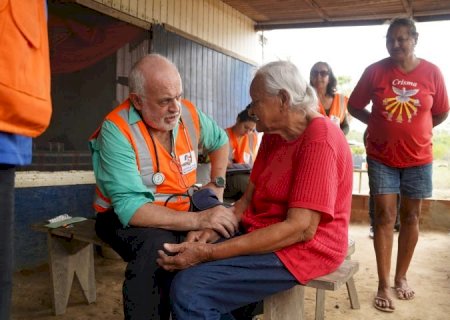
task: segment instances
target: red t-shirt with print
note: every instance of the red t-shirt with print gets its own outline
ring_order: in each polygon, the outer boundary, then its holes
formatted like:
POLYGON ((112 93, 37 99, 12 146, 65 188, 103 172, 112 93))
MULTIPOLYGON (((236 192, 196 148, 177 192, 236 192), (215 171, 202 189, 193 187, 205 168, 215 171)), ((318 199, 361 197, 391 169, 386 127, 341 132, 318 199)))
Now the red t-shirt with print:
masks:
POLYGON ((433 64, 421 58, 419 65, 412 71, 408 73, 402 72, 389 57, 370 66, 366 69, 350 97, 348 104, 355 109, 363 109, 372 101, 372 109, 368 124, 368 132, 366 149, 368 156, 389 166, 401 168, 423 165, 432 162, 432 117, 449 111, 449 101, 443 77, 439 69, 433 64))
POLYGON ((278 257, 299 282, 305 283, 312 279, 329 273, 337 269, 345 258, 348 245, 348 227, 351 208, 353 171, 351 152, 342 131, 328 119, 321 117, 313 119, 303 134, 293 141, 287 142, 278 135, 264 134, 262 141, 250 178, 255 187, 251 204, 243 214, 242 224, 248 232, 285 220, 289 208, 305 208, 321 212, 322 218, 314 237, 311 241, 297 243, 276 252, 278 257))

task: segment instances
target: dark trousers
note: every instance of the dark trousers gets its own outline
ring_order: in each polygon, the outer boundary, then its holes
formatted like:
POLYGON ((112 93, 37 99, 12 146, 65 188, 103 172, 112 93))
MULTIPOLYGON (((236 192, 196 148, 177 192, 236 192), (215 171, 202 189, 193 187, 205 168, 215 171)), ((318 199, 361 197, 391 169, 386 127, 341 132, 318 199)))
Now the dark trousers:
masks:
POLYGON ((123 302, 125 319, 130 320, 150 320, 169 319, 170 311, 169 295, 170 285, 175 273, 165 271, 158 266, 156 262, 158 255, 157 251, 162 249, 164 243, 178 243, 184 240, 184 233, 177 232, 154 228, 130 227, 124 228, 119 221, 114 211, 107 211, 109 212, 97 214, 96 225, 96 232, 100 238, 106 242, 128 263, 125 272, 125 279, 123 285, 123 302))
POLYGON ((0 320, 10 320, 10 311, 12 287, 12 280, 14 253, 14 198, 14 190, 15 166, 3 165, 0 164, 0 320))

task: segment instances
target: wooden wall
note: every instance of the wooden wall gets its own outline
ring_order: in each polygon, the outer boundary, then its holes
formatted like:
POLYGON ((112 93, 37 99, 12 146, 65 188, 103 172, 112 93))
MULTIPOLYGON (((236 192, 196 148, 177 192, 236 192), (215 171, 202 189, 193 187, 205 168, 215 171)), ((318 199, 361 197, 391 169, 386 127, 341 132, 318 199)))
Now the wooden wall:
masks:
POLYGON ((258 43, 257 35, 254 29, 254 22, 250 19, 219 0, 74 0, 81 4, 114 17, 148 29, 151 24, 164 24, 176 31, 183 33, 191 37, 199 39, 232 54, 253 61, 259 61, 261 49, 258 43))
POLYGON ((224 128, 233 124, 237 115, 250 101, 249 88, 254 66, 224 54, 168 31, 160 26, 154 26, 153 33, 152 52, 159 53, 167 57, 176 64, 180 72, 183 83, 184 97, 190 100, 208 115, 212 117, 224 128))

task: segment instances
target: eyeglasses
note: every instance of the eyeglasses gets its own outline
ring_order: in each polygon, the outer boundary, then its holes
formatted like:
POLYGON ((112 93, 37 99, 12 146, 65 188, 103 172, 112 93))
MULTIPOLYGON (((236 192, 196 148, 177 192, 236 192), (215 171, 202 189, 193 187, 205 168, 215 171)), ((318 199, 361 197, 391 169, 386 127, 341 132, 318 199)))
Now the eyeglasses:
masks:
POLYGON ((325 77, 330 75, 329 71, 323 70, 317 71, 319 70, 315 70, 311 71, 311 76, 315 77, 319 75, 322 77, 325 77))

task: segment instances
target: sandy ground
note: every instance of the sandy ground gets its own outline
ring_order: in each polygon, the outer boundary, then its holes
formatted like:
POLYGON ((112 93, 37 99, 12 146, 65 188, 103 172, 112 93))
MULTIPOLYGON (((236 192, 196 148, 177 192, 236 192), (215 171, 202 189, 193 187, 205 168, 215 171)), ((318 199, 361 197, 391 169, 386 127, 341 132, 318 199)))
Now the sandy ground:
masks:
MULTIPOLYGON (((326 308, 325 315, 326 319, 344 320, 351 319, 374 319, 419 320, 428 319, 439 320, 450 319, 450 234, 423 230, 409 271, 409 282, 416 292, 415 300, 408 301, 402 301, 395 299, 396 311, 391 314, 379 312, 372 305, 377 285, 376 266, 372 241, 368 237, 368 226, 352 225, 350 229, 351 237, 356 240, 356 251, 352 258, 360 262, 360 271, 354 276, 361 306, 359 310, 351 310, 345 285, 335 292, 326 291, 326 308)), ((121 287, 125 265, 122 261, 102 258, 96 255, 97 302, 90 305, 86 304, 77 281, 74 282, 66 314, 56 317, 52 315, 51 305, 49 269, 46 265, 30 270, 24 270, 15 274, 13 300, 13 319, 70 320, 87 319, 110 320, 123 319, 121 299, 121 287)), ((306 294, 305 313, 306 319, 314 319, 315 293, 313 289, 307 287, 306 294)), ((391 273, 393 278, 394 265, 391 273)))

